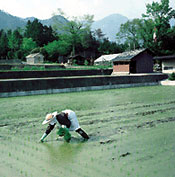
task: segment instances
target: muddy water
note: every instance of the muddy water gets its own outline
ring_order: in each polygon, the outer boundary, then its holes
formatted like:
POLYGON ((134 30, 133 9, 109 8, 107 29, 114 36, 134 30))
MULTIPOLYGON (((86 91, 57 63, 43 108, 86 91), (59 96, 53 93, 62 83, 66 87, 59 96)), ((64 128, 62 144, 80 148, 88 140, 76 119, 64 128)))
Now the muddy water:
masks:
POLYGON ((175 176, 175 143, 174 139, 175 129, 175 95, 172 88, 166 87, 146 87, 142 88, 123 89, 110 91, 90 92, 44 96, 11 98, 0 100, 1 107, 0 140, 0 176, 28 176, 32 177, 39 176, 61 176, 78 177, 76 176, 89 177, 104 177, 108 176, 112 177, 121 176, 145 176, 154 177, 175 176), (62 139, 56 136, 56 129, 46 138, 46 142, 42 143, 37 142, 47 127, 40 125, 43 119, 42 110, 53 110, 54 106, 53 101, 61 109, 64 104, 69 103, 76 111, 82 128, 88 132, 90 138, 86 143, 77 133, 72 133, 72 138, 69 144, 62 139), (57 103, 56 100, 61 100, 61 103, 57 103))

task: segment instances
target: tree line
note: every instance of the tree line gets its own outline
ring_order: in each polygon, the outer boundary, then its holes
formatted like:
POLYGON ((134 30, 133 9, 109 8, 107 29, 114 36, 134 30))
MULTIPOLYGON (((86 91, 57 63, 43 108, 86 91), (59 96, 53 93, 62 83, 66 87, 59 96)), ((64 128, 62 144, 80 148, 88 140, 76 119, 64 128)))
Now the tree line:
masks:
MULTIPOLYGON (((157 55, 166 55, 175 53, 175 26, 170 26, 170 20, 175 18, 175 10, 169 7, 169 0, 161 0, 160 3, 156 2, 146 5, 146 14, 143 14, 141 19, 135 19, 127 21, 126 23, 121 25, 120 30, 116 35, 117 43, 109 41, 105 36, 100 29, 92 31, 91 26, 93 22, 93 15, 85 15, 82 17, 75 17, 65 23, 62 22, 55 18, 54 25, 49 27, 42 24, 36 19, 33 21, 28 21, 24 29, 19 28, 13 31, 11 30, 6 31, 2 30, 0 32, 0 59, 19 59, 24 60, 27 55, 38 52, 42 53, 47 61, 57 62, 60 57, 64 58, 78 54, 82 55, 86 58, 92 58, 94 59, 103 54, 108 54, 119 53, 128 50, 132 50, 140 48, 148 48, 157 55)), ((65 15, 59 9, 58 14, 65 15)))
POLYGON ((18 59, 25 60, 25 57, 30 54, 39 52, 43 54, 45 58, 45 60, 53 62, 58 62, 60 58, 64 58, 78 54, 82 54, 85 57, 93 58, 94 59, 99 56, 103 54, 118 53, 124 51, 124 45, 118 45, 117 43, 109 41, 104 35, 100 29, 93 31, 91 29, 91 25, 93 21, 93 16, 87 15, 81 19, 75 18, 65 23, 60 22, 57 18, 55 18, 54 25, 49 27, 44 25, 37 19, 33 21, 28 21, 24 29, 19 28, 13 31, 11 30, 6 31, 2 30, 0 32, 0 59, 18 59))

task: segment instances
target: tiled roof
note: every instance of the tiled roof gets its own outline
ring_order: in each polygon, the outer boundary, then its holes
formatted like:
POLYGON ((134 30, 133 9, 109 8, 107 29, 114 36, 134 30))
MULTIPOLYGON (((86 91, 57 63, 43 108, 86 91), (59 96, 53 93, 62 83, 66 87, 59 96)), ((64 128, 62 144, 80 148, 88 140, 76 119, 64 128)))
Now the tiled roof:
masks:
POLYGON ((129 61, 136 56, 146 50, 147 49, 140 49, 138 50, 137 50, 125 52, 118 54, 119 55, 115 57, 112 61, 129 61))
POLYGON ((26 58, 30 58, 42 55, 43 54, 37 53, 33 53, 35 54, 31 54, 27 56, 26 57, 26 58))
POLYGON ((170 55, 168 56, 159 56, 152 58, 155 60, 164 60, 175 59, 175 55, 170 55))

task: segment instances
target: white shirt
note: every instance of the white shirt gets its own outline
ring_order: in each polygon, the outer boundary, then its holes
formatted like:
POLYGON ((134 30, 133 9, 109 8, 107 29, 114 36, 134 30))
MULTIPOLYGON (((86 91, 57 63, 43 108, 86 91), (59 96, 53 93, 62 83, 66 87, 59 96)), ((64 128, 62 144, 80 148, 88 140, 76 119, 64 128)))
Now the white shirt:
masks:
MULTIPOLYGON (((68 115, 68 119, 70 120, 71 124, 71 126, 69 128, 70 131, 75 131, 80 128, 80 126, 76 115, 74 111, 70 110, 65 110, 61 112, 69 114, 68 115)), ((51 120, 49 124, 54 125, 55 123, 59 123, 56 118, 56 115, 52 121, 51 120)))

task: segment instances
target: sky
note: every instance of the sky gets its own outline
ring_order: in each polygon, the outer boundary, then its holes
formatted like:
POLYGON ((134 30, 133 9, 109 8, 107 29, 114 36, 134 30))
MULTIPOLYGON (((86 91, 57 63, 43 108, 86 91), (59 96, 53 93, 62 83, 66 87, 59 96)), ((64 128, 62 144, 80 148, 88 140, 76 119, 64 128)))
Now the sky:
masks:
MULTIPOLYGON (((47 19, 51 17, 52 17, 53 13, 57 14, 57 9, 60 8, 66 15, 66 17, 70 17, 77 16, 75 17, 86 15, 84 14, 94 15, 94 20, 99 20, 109 15, 117 13, 125 16, 129 18, 130 19, 136 18, 140 18, 142 14, 146 12, 146 4, 150 4, 154 1, 152 0, 0 0, 0 10, 7 12, 12 15, 24 18, 29 17, 35 17, 39 19, 47 19)), ((175 8, 175 0, 169 0, 170 1, 170 5, 174 10, 175 8)), ((160 2, 160 0, 153 0, 156 2, 160 2)))

